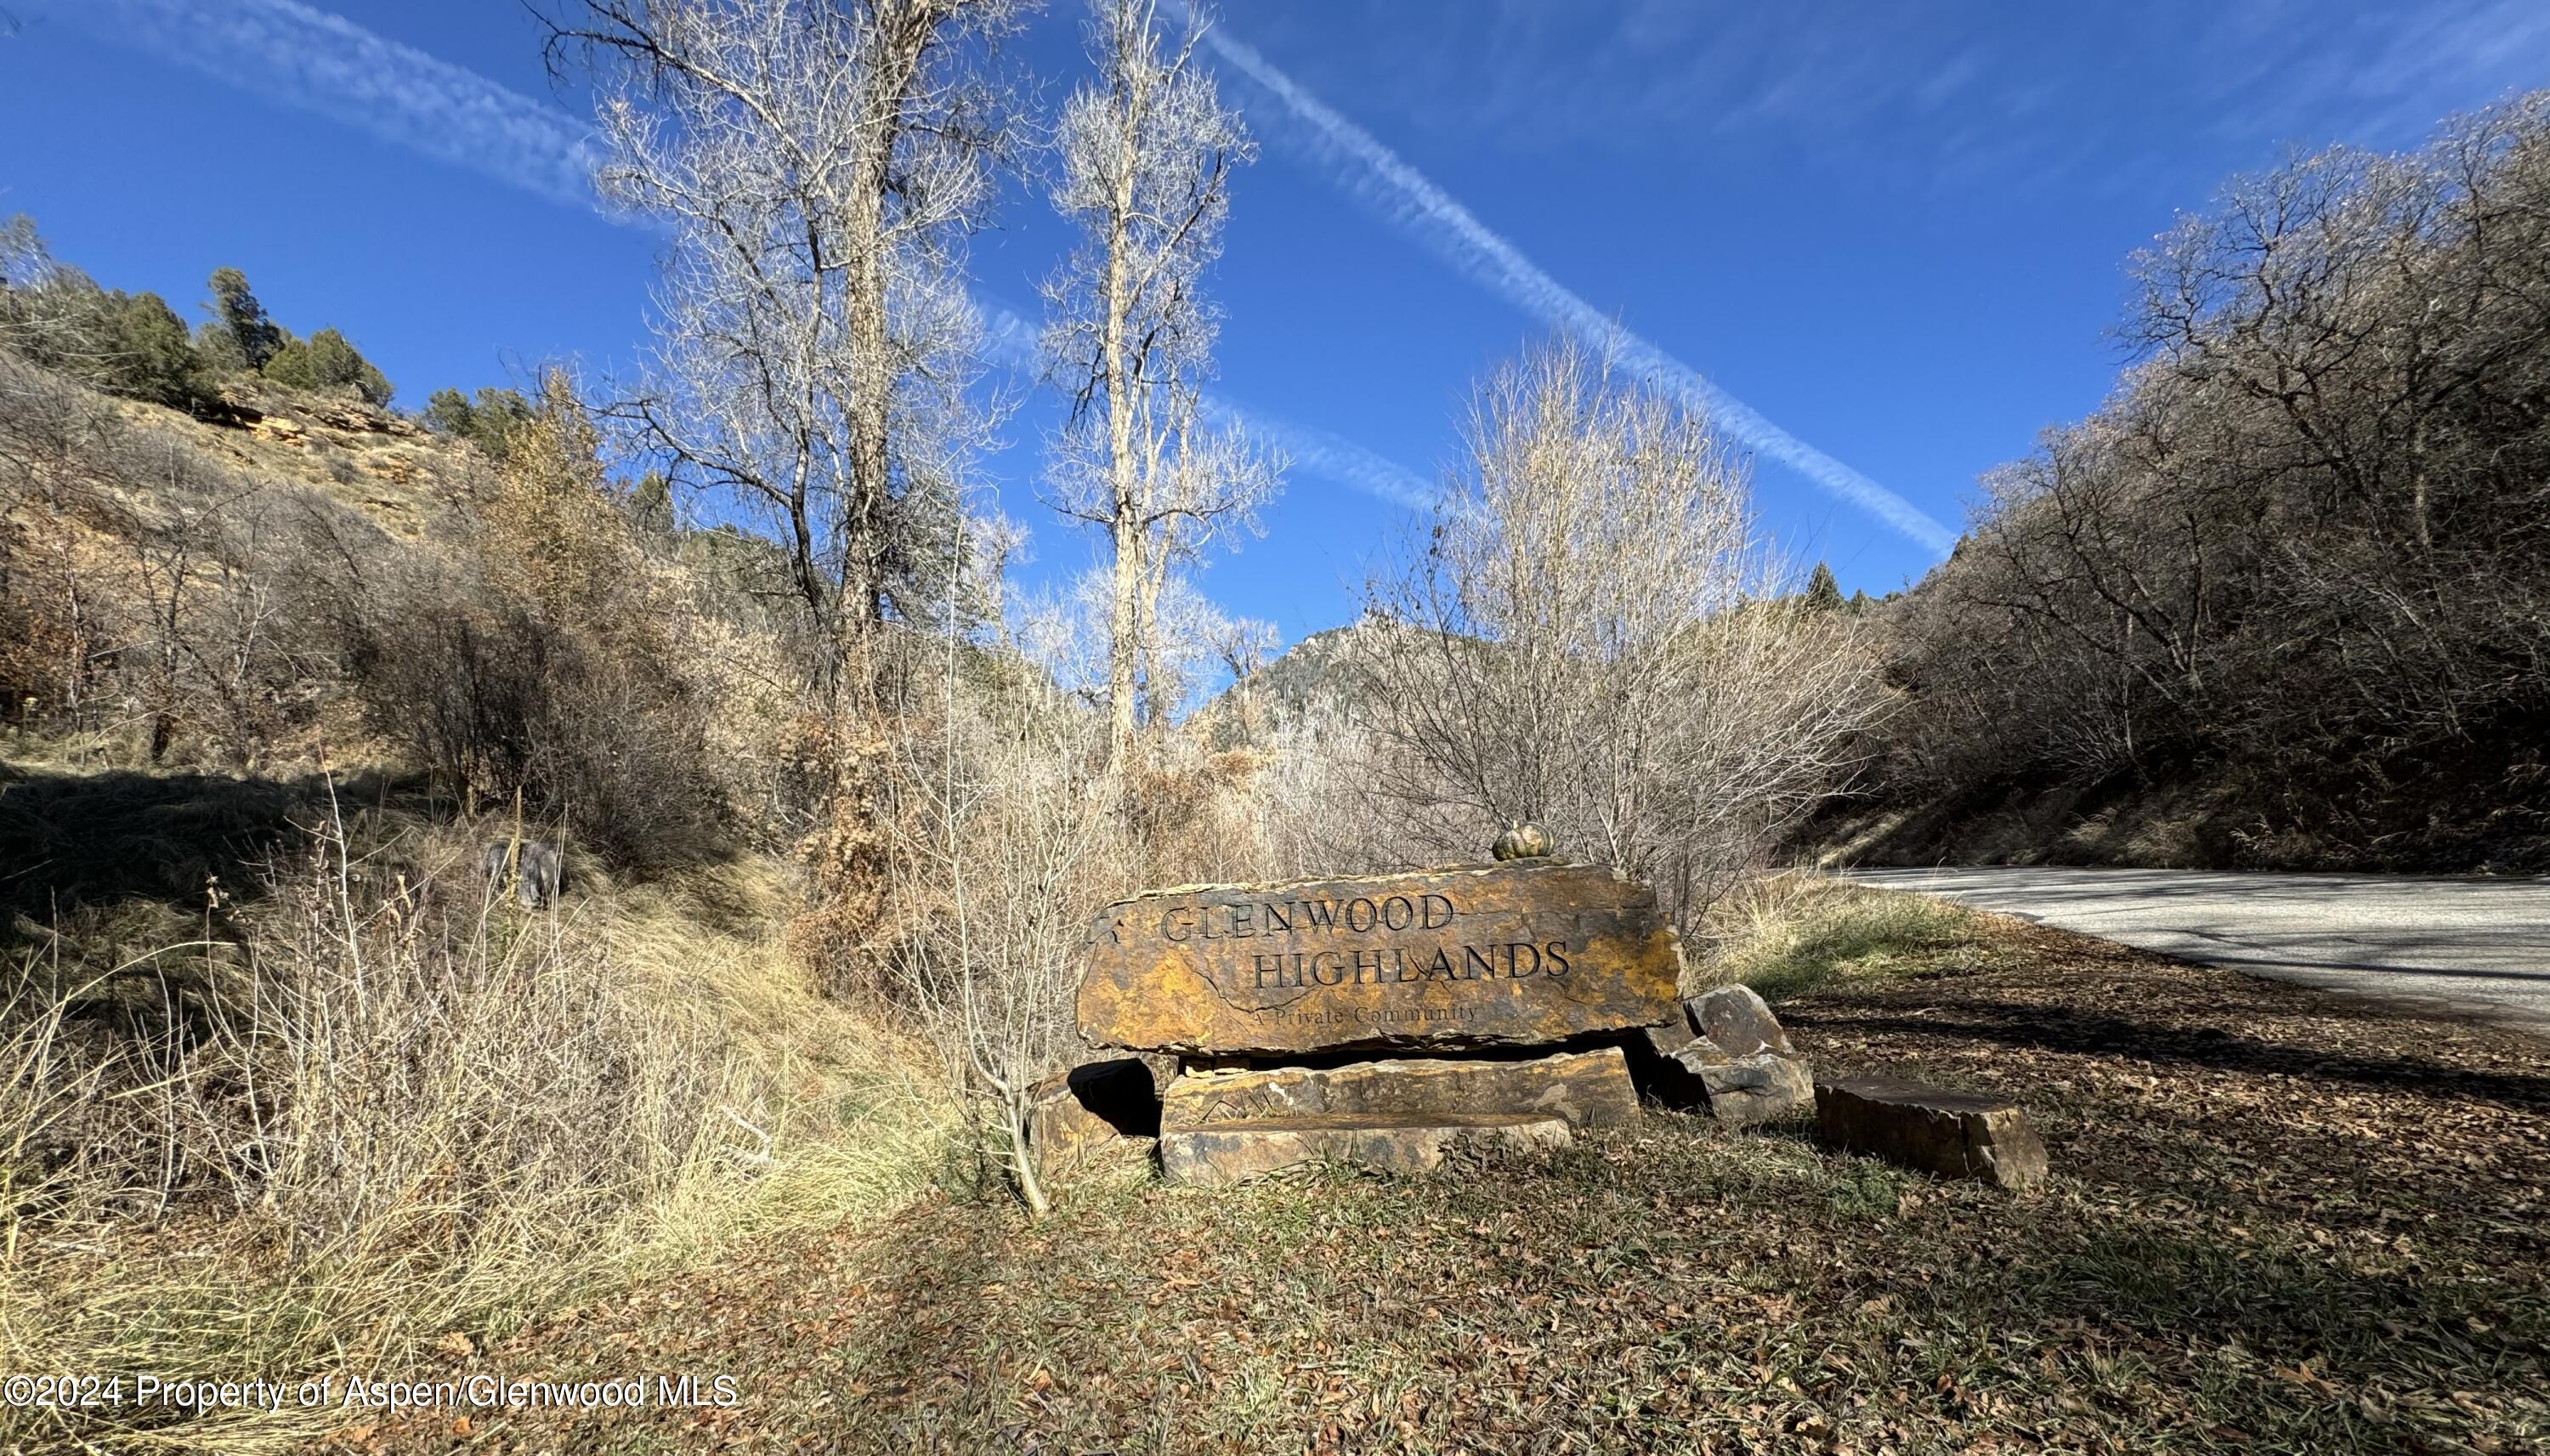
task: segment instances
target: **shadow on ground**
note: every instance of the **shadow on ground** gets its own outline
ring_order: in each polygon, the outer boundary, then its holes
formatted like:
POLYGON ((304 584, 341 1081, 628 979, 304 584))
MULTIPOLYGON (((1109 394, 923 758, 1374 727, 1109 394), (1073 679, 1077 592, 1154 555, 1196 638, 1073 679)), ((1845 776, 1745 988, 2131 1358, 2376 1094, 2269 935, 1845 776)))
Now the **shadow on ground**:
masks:
MULTIPOLYGON (((0 768, 0 945, 75 913, 147 901, 181 913, 202 914, 215 884, 228 896, 253 896, 278 855, 303 846, 328 810, 328 784, 320 775, 293 780, 195 774, 164 775, 123 771, 65 774, 0 768)), ((368 802, 385 787, 367 779, 339 785, 338 794, 368 802)))

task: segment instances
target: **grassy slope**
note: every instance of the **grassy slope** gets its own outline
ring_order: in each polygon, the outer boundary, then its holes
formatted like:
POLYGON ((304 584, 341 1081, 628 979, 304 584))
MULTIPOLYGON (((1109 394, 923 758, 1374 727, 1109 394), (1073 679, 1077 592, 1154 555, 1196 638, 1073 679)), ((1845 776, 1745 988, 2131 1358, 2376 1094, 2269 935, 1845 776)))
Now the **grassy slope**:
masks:
MULTIPOLYGON (((2550 1241, 2542 1227, 2550 1161, 2550 1048, 1987 918, 1957 923, 1849 896, 1811 905, 1786 951, 1754 934, 1735 950, 1770 978, 1843 964, 1783 1012, 1825 1070, 1888 1069, 2022 1097, 2048 1135, 2058 1178, 2022 1199, 1819 1153, 1804 1121, 1735 1135, 1670 1113, 1543 1163, 1411 1183, 1324 1172, 1207 1194, 1152 1186, 1137 1166, 1080 1188, 1051 1221, 1030 1228, 1006 1208, 929 1198, 888 1222, 790 1236, 701 1279, 659 1284, 435 1370, 562 1378, 690 1371, 738 1379, 734 1408, 529 1416, 477 1410, 462 1425, 470 1449, 543 1451, 846 1450, 1405 1451, 2530 1450, 2550 1435, 2550 1241), (1923 925, 1894 938, 1866 931, 1871 919, 1923 925)), ((349 1415, 341 1446, 425 1451, 460 1446, 445 1411, 395 1421, 349 1415)))
MULTIPOLYGON (((0 1366, 7 1370, 299 1380, 333 1374, 396 1376, 455 1329, 504 1331, 580 1300, 729 1255, 773 1232, 883 1214, 925 1188, 944 1140, 945 1110, 935 1090, 918 1079, 924 1050, 821 996, 775 932, 795 898, 779 866, 745 859, 634 886, 591 873, 555 914, 529 921, 500 906, 493 937, 561 945, 534 962, 537 976, 614 976, 631 1004, 650 1008, 660 1034, 697 1041, 689 1054, 707 1074, 733 1077, 735 1098, 708 1117, 713 1156, 661 1175, 656 1196, 573 1227, 499 1233, 503 1210, 452 1210, 452 1219, 484 1217, 487 1234, 435 1233, 431 1189, 412 1190, 385 1213, 390 1232, 296 1252, 281 1222, 260 1205, 241 1210, 218 1180, 196 1180, 157 1218, 8 1218, 0 1271, 0 1366)), ((213 1413, 125 1407, 69 1415, 0 1407, 0 1450, 292 1450, 338 1422, 299 1411, 213 1413)), ((525 1069, 420 1047, 416 1056, 440 1075, 513 1078, 525 1069)), ((620 1078, 679 1075, 663 1045, 630 1043, 620 1078)), ((419 1139, 495 1137, 499 1128, 439 1128, 440 1102, 400 1119, 419 1139)), ((561 1126, 555 1156, 572 1160, 617 1129, 561 1126)), ((411 827, 448 853, 464 853, 478 836, 462 826, 411 827)), ((542 1088, 524 1089, 520 1105, 536 1119, 575 1111, 542 1088)), ((463 990, 453 986, 452 1021, 475 1016, 463 990)), ((593 1179, 627 1180, 630 1170, 596 1163, 593 1179)), ((454 1040, 465 1032, 452 1024, 417 1033, 454 1040)))
MULTIPOLYGON (((165 1049, 109 1028, 151 1027, 168 994, 245 1004, 199 1018, 196 1045, 267 1038, 239 973, 250 942, 268 963, 296 956, 296 911, 265 892, 310 878, 308 828, 341 807, 356 848, 352 892, 365 919, 395 874, 436 877, 443 901, 474 902, 476 849, 512 826, 498 809, 465 823, 409 781, 343 704, 247 777, 147 766, 133 723, 60 738, 0 729, 0 966, 15 983, 0 1021, 0 1143, 12 1144, 0 1220, 0 1371, 293 1379, 336 1371, 395 1374, 456 1327, 484 1335, 647 1275, 683 1269, 773 1231, 875 1214, 905 1203, 937 1167, 947 1112, 921 1047, 819 993, 780 933, 802 902, 792 865, 746 852, 637 884, 616 880, 573 848, 566 905, 528 922, 500 905, 487 944, 538 943, 514 968, 533 987, 564 987, 563 1003, 624 1006, 600 1064, 564 1063, 603 1090, 692 1076, 713 1084, 705 1136, 665 1128, 681 1166, 631 1170, 592 1150, 618 1129, 559 1124, 548 1168, 508 1185, 497 1208, 438 1168, 348 1237, 300 1232, 236 1159, 248 1131, 168 1139, 225 1153, 170 1172, 135 1151, 162 1126, 245 1116, 250 1101, 222 1061, 170 1078, 147 1062, 165 1049), (606 1216, 554 1219, 523 1187, 544 1179, 552 1196, 586 1183, 606 1216), (72 1014, 55 1022, 32 990, 69 989, 72 1014), (54 1154, 86 1135, 98 1142, 96 1168, 54 1154), (207 875, 217 876, 225 902, 206 913, 207 875)), ((114 532, 254 486, 333 511, 334 528, 377 530, 421 556, 466 552, 463 511, 490 467, 468 447, 358 404, 257 390, 246 427, 205 423, 146 404, 92 400, 135 428, 134 449, 168 449, 193 467, 187 492, 160 489, 155 476, 100 487, 117 509, 59 523, 80 558, 122 571, 135 553, 114 532)), ((104 1409, 69 1415, 0 1405, 0 1450, 293 1449, 320 1427, 306 1417, 104 1409)), ((425 988, 410 1080, 504 1087, 543 1068, 532 1041, 577 1034, 503 1014, 501 976, 472 974, 425 988), (455 1027, 472 1019, 485 1036, 531 1048, 520 1056, 476 1058, 455 1027)), ((406 1087, 394 1118, 410 1142, 481 1147, 520 1137, 520 1126, 442 1125, 452 1108, 480 1112, 459 1090, 431 1108, 406 1087)), ((515 1122, 560 1121, 580 1111, 554 1082, 504 1097, 515 1122)), ((328 1064, 300 1092, 363 1103, 372 1084, 328 1064)), ((377 1155, 360 1173, 399 1183, 377 1155)), ((265 1116, 293 1096, 266 1085, 265 1116)), ((263 1074, 292 1059, 269 1046, 263 1074)))

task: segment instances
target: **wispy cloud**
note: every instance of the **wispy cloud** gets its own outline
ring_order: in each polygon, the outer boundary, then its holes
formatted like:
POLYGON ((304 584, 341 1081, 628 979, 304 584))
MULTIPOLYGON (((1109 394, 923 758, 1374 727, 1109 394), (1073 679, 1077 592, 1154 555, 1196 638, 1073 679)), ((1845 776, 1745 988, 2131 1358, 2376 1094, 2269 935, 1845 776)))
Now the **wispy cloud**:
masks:
POLYGON ((1621 366, 1706 413, 1727 435, 1931 550, 1945 552, 1955 534, 1900 496, 1799 438, 1709 381, 1695 369, 1609 318, 1528 259, 1516 246, 1362 128, 1327 105, 1222 27, 1206 31, 1206 42, 1219 55, 1277 101, 1296 124, 1283 134, 1300 144, 1350 192, 1463 272, 1539 322, 1611 350, 1621 366))
POLYGON ((296 0, 72 0, 60 13, 111 42, 132 45, 261 96, 328 116, 399 146, 473 170, 564 205, 591 206, 589 128, 560 109, 296 0))
MULTIPOLYGON (((561 109, 295 0, 82 0, 62 12, 111 42, 134 45, 240 88, 327 116, 398 146, 462 166, 555 202, 592 207, 590 129, 561 109)), ((1284 421, 1226 399, 1209 399, 1208 411, 1278 445, 1305 471, 1404 507, 1422 508, 1431 495, 1417 474, 1339 436, 1284 421)), ((987 351, 997 361, 1030 376, 1036 371, 1034 327, 1006 308, 984 307, 987 351)))
POLYGON ((1421 513, 1433 508, 1437 494, 1422 477, 1396 462, 1339 436, 1237 405, 1229 400, 1207 394, 1202 404, 1207 420, 1274 444, 1296 467, 1358 490, 1390 504, 1421 513))
MULTIPOLYGON (((2162 207, 2193 204, 2223 172, 2272 164, 2283 146, 2344 142, 2385 150, 2416 144, 2441 117, 2540 83, 2550 59, 2550 9, 2536 0, 2155 0, 2124 6, 2012 6, 1978 0, 1884 8, 1855 0, 1797 0, 1780 6, 1711 6, 1687 0, 1472 0, 1450 9, 1363 0, 1343 26, 1359 44, 1320 50, 1321 82, 1403 127, 1455 143, 1490 136, 1506 150, 1560 157, 1595 150, 1655 160, 1678 151, 1705 166, 1738 151, 1749 160, 1918 200, 2024 194, 2060 185, 2162 207)), ((1340 30, 1333 8, 1248 7, 1249 34, 1281 53, 1307 52, 1340 30)))

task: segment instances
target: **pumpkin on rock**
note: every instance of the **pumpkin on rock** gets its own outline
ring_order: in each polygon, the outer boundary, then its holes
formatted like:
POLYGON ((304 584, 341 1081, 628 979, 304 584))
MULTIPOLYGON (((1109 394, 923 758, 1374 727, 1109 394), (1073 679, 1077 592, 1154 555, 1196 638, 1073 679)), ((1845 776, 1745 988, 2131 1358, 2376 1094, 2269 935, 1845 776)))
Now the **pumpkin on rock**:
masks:
POLYGON ((1498 861, 1550 857, 1555 851, 1554 839, 1548 830, 1535 824, 1511 824, 1492 844, 1492 854, 1498 861))

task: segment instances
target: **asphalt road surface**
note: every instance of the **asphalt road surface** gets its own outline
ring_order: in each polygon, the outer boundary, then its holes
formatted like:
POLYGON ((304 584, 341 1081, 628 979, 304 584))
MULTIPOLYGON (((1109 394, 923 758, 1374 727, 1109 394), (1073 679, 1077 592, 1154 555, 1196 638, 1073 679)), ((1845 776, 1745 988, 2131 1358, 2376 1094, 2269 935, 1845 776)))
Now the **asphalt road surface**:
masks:
POLYGON ((2178 957, 2262 976, 2414 1004, 2429 1012, 2484 1018, 2550 1034, 2550 880, 1993 866, 1855 870, 1848 877, 1863 883, 1919 892, 2178 957))

